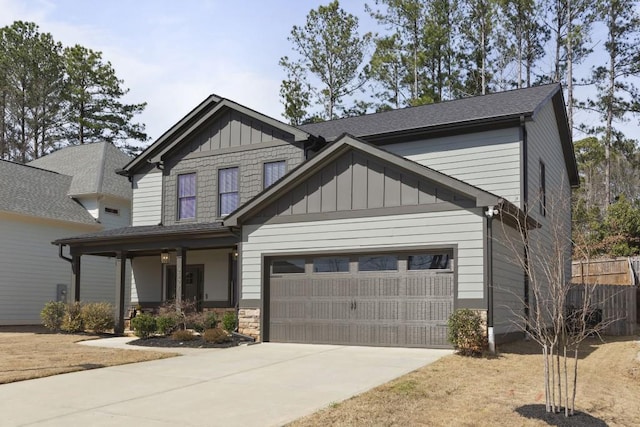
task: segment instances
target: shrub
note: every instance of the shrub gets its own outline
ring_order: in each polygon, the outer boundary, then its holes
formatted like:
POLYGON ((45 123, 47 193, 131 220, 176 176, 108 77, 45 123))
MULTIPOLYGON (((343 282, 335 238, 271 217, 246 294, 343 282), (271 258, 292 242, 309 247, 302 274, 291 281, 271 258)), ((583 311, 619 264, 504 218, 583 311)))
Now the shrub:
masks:
POLYGON ((143 339, 147 338, 151 335, 157 331, 156 319, 151 314, 143 313, 131 319, 131 326, 133 329, 135 335, 143 339))
POLYGON ((222 322, 223 329, 229 332, 231 332, 235 330, 237 322, 237 318, 235 312, 226 312, 223 317, 222 322))
POLYGON ((193 340, 197 338, 190 330, 178 330, 174 332, 173 332, 171 336, 171 339, 175 341, 189 341, 193 340))
POLYGON ((175 315, 171 314, 167 314, 165 315, 161 315, 156 318, 157 330, 160 334, 164 335, 168 335, 172 333, 176 329, 178 322, 175 315))
POLYGON ((192 329, 196 331, 201 333, 206 329, 205 324, 206 319, 204 313, 192 311, 190 312, 185 312, 185 329, 192 329))
POLYGON ((62 302, 50 301, 45 304, 45 305, 40 314, 41 319, 43 324, 48 330, 57 332, 60 331, 63 321, 66 309, 66 304, 62 302))
POLYGON ((458 353, 467 356, 477 356, 482 354, 486 347, 487 341, 482 318, 478 313, 468 309, 461 309, 455 311, 448 320, 448 340, 451 342, 458 353))
POLYGON ((88 303, 81 308, 81 316, 85 329, 93 331, 95 333, 102 333, 109 329, 113 329, 115 323, 114 316, 114 309, 112 305, 107 303, 88 303))
POLYGON ((227 342, 231 342, 231 338, 227 332, 221 328, 213 328, 209 329, 206 329, 203 334, 202 337, 205 342, 210 342, 218 344, 227 342))
POLYGON ((84 331, 84 328, 82 316, 82 304, 79 302, 74 302, 66 305, 65 315, 61 327, 62 330, 69 333, 75 333, 84 331))
POLYGON ((214 329, 218 327, 219 320, 215 312, 208 312, 210 313, 206 313, 206 314, 204 322, 205 330, 210 329, 214 329))

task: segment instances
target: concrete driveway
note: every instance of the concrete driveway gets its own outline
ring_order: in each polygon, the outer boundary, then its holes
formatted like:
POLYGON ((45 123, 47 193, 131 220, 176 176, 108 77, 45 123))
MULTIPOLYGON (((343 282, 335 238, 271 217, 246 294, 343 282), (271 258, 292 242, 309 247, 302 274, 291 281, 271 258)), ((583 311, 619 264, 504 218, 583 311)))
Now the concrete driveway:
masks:
POLYGON ((0 425, 5 426, 112 426, 116 425, 155 426, 268 426, 281 425, 367 390, 430 363, 452 351, 437 350, 264 343, 227 349, 199 350, 174 358, 72 373, 0 386, 0 425))

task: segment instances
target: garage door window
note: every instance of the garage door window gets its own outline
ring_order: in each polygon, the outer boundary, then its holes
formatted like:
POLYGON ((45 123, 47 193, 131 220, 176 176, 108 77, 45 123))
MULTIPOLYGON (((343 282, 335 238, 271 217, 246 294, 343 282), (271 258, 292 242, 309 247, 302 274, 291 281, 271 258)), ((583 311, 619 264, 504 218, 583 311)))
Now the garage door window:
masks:
POLYGON ((284 274, 305 273, 305 259, 297 259, 293 259, 277 260, 272 262, 272 274, 284 274))
POLYGON ((349 272, 349 257, 323 257, 321 258, 314 258, 313 263, 313 271, 317 273, 349 272))
POLYGON ((398 257, 390 255, 374 255, 372 256, 363 256, 359 257, 358 262, 358 268, 360 272, 390 271, 398 271, 398 257))
POLYGON ((443 254, 434 254, 412 255, 408 256, 408 270, 420 270, 443 269, 450 269, 450 258, 449 254, 443 254))

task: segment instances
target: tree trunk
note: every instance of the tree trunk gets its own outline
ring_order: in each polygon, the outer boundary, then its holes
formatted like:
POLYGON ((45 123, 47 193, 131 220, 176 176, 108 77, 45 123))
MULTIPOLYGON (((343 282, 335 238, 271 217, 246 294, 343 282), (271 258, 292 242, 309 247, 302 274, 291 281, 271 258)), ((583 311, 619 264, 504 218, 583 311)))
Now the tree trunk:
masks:
POLYGON ((605 146, 605 212, 611 204, 610 180, 611 170, 611 153, 612 135, 613 131, 612 127, 614 107, 615 84, 616 58, 617 54, 615 45, 614 24, 614 6, 610 3, 608 22, 608 41, 610 45, 609 52, 609 57, 610 61, 609 72, 608 92, 606 102, 605 146))
POLYGON ((543 347, 544 369, 544 376, 545 398, 545 402, 546 412, 551 412, 551 400, 550 385, 549 352, 548 346, 545 344, 543 347))
POLYGON ((573 107, 574 103, 573 94, 573 52, 572 33, 573 29, 572 22, 573 18, 572 11, 572 5, 571 0, 567 0, 567 77, 567 92, 568 96, 567 103, 568 123, 571 134, 573 132, 573 107))
POLYGON ((572 398, 570 411, 570 415, 574 416, 577 384, 578 368, 578 345, 575 346, 574 355, 574 370, 573 383, 572 398))
POLYGON ((567 352, 567 346, 565 343, 564 348, 564 369, 565 397, 565 417, 569 417, 569 394, 568 375, 567 352))

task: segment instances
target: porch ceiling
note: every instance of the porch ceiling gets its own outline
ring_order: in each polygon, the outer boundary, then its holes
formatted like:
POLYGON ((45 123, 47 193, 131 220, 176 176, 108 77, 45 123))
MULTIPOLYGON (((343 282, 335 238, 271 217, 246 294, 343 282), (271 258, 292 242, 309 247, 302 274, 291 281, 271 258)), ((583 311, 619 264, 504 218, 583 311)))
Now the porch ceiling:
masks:
POLYGON ((113 256, 118 253, 125 252, 130 256, 138 256, 156 254, 166 250, 170 250, 178 248, 195 249, 218 248, 235 246, 239 241, 239 236, 233 233, 229 227, 225 227, 220 221, 211 223, 195 223, 166 226, 161 225, 147 226, 136 226, 113 229, 55 240, 52 244, 60 246, 69 246, 71 255, 88 255, 113 256))

